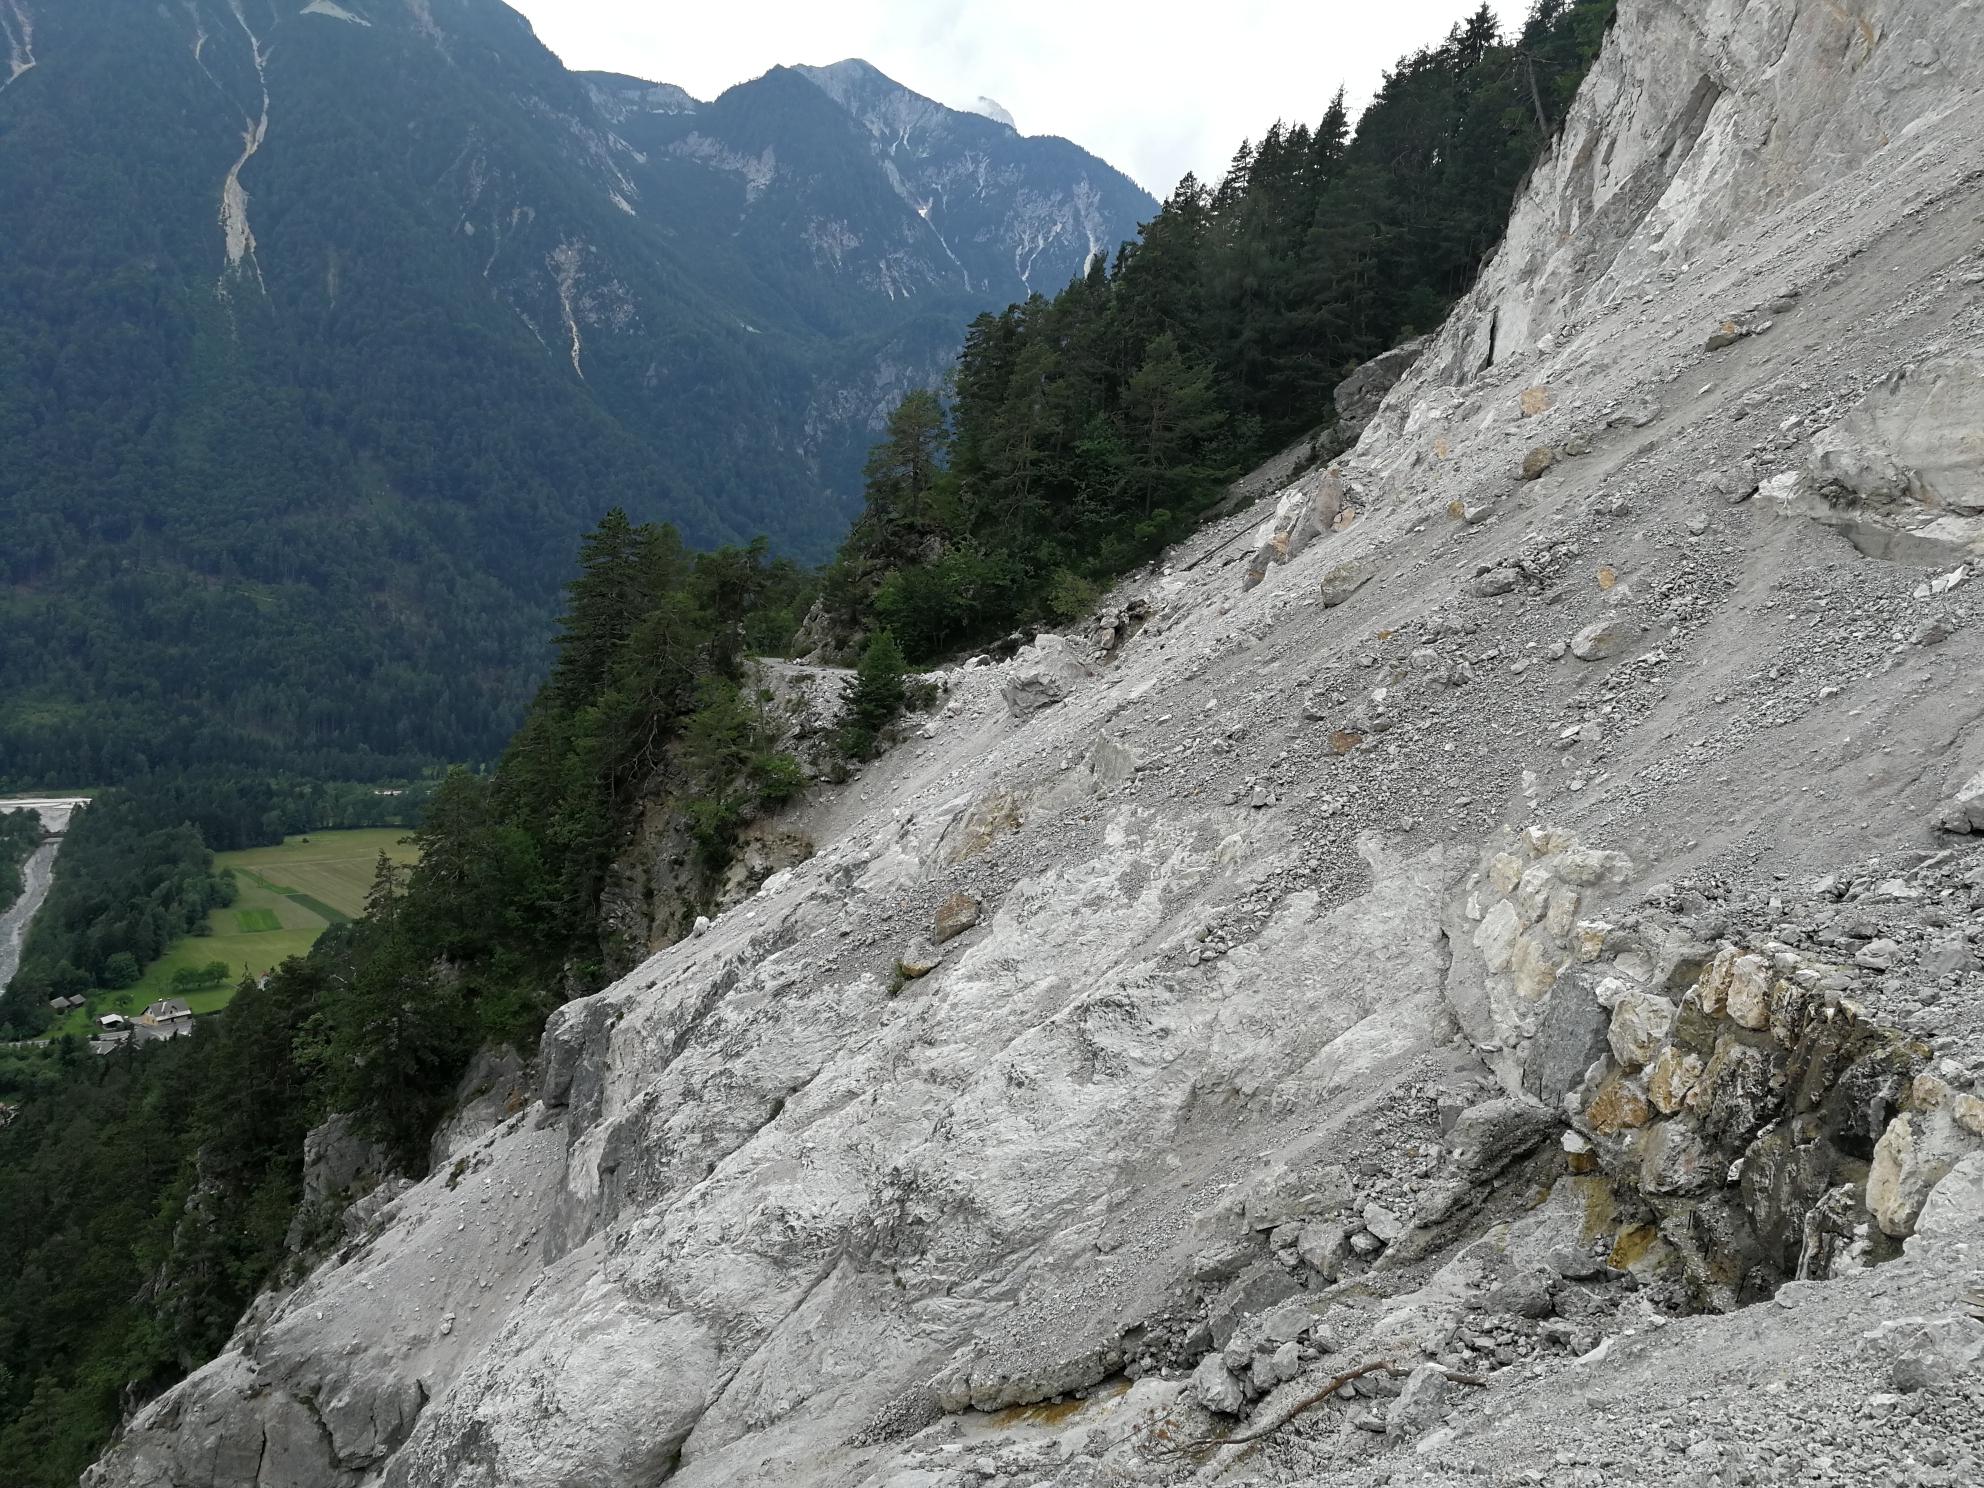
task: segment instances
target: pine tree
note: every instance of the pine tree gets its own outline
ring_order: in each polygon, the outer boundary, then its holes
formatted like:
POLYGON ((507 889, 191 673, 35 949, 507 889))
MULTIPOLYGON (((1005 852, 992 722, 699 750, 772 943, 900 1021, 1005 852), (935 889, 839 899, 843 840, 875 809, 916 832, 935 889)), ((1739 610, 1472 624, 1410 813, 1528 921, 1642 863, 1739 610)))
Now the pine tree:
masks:
POLYGON ((1209 368, 1187 362, 1174 339, 1166 334, 1152 342, 1144 362, 1125 392, 1125 413, 1137 440, 1131 468, 1131 485, 1141 503, 1141 515, 1149 517, 1162 508, 1176 514, 1192 506, 1194 494, 1205 491, 1212 471, 1207 458, 1228 417, 1215 391, 1209 368))
POLYGON ((643 610, 647 539, 618 506, 609 511, 595 530, 582 541, 579 576, 569 585, 567 612, 557 641, 558 657, 551 684, 561 700, 569 704, 598 694, 614 659, 643 610))
POLYGON ((841 729, 842 750, 849 758, 864 759, 872 752, 882 730, 902 712, 906 699, 907 662, 901 649, 890 630, 879 630, 867 643, 857 665, 855 681, 844 702, 841 729))
POLYGON ((934 493, 943 471, 948 431, 942 404, 933 392, 918 389, 905 396, 890 415, 883 441, 875 446, 865 466, 865 508, 852 541, 870 562, 883 569, 915 557, 941 529, 934 493))

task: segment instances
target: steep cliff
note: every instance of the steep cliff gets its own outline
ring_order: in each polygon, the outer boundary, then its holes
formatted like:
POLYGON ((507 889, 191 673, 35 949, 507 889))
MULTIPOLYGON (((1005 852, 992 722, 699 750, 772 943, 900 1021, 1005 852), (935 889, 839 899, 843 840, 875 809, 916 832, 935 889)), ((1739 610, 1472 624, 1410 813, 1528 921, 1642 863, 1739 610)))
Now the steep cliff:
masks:
POLYGON ((1977 3, 1622 0, 1613 38, 1491 268, 1343 459, 1210 529, 1126 589, 1151 616, 948 673, 936 726, 792 818, 819 853, 604 993, 566 1007, 546 1034, 533 1100, 375 1214, 305 1284, 257 1309, 228 1354, 140 1413, 91 1480, 107 1485, 1084 1484, 1234 1480, 1282 1483, 1666 1481, 1972 1482, 1980 1461, 1976 1236, 1984 1222, 1983 858, 1964 835, 1984 746, 1977 588, 1961 570, 1811 516, 1909 528, 1969 467, 1958 391, 1984 321, 1984 126, 1977 3), (1862 406, 1915 387, 1921 404, 1898 421, 1862 406))

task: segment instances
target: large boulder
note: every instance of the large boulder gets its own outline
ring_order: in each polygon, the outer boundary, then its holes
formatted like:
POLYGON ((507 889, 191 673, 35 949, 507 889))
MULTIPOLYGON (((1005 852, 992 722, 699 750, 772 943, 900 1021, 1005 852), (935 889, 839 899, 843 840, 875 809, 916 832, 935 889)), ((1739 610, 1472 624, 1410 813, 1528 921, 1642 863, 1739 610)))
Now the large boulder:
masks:
POLYGON ((1672 1029, 1678 1011, 1668 998, 1641 991, 1628 991, 1614 1005, 1607 1041, 1614 1056, 1627 1069, 1636 1070, 1652 1062, 1672 1029))
POLYGON ((1958 1095, 1933 1075, 1918 1076, 1910 1093, 1909 1109, 1895 1117, 1876 1146, 1866 1185, 1866 1205, 1883 1232, 1896 1239, 1911 1236, 1933 1192, 1965 1161, 1984 1150, 1984 1103, 1958 1095))
POLYGON ((1984 832, 1984 769, 1968 777, 1939 809, 1934 824, 1941 830, 1960 835, 1984 832))
POLYGON ((1422 336, 1391 349, 1358 367, 1335 388, 1333 400, 1338 414, 1338 430, 1345 439, 1354 442, 1377 412, 1389 392, 1419 360, 1431 338, 1422 336))
POLYGON ((1984 513, 1984 357, 1974 354, 1933 358, 1899 370, 1874 387, 1845 421, 1815 438, 1807 471, 1823 483, 1835 483, 1872 502, 1909 500, 1928 511, 1975 517, 1984 513))
POLYGON ((1719 1176, 1713 1157, 1692 1126, 1681 1120, 1668 1120, 1655 1125, 1648 1133, 1642 1145, 1639 1184, 1643 1193, 1662 1196, 1692 1193, 1714 1186, 1719 1176))
POLYGON ((1316 476, 1305 477, 1288 488, 1278 500, 1275 513, 1257 534, 1255 551, 1243 581, 1243 589, 1252 589, 1262 582, 1271 567, 1291 561, 1319 537, 1336 527, 1345 510, 1345 489, 1334 468, 1316 476))
POLYGON ((1000 691, 1009 711, 1014 717, 1024 717, 1061 701, 1081 682, 1094 674, 1087 663, 1067 637, 1048 633, 1041 636, 1019 654, 1011 664, 1008 678, 1000 691))
POLYGON ((982 902, 968 893, 958 892, 947 897, 939 906, 935 915, 931 939, 940 946, 979 924, 982 913, 982 902))
POLYGON ((1388 1436, 1410 1440, 1418 1437, 1439 1424, 1445 1415, 1448 1384, 1444 1371, 1437 1365, 1427 1363, 1415 1369, 1387 1412, 1385 1425, 1388 1436))
POLYGON ((1219 1353, 1212 1353, 1203 1358, 1191 1377, 1191 1393, 1206 1410, 1225 1415, 1238 1415, 1244 1411, 1247 1399, 1245 1386, 1227 1367, 1219 1353))
POLYGON ((1984 1151, 1964 1158, 1937 1182, 1930 1191, 1917 1217, 1911 1251, 1915 1242, 1956 1241, 1968 1243, 1984 1232, 1984 1151))
POLYGON ((1833 526, 1869 556, 1943 565, 1984 558, 1984 358, 1968 355, 1939 357, 1905 367, 1875 386, 1847 418, 1815 435, 1802 466, 1767 483, 1778 510, 1833 526))
POLYGON ((1468 1108, 1459 1115, 1449 1139, 1456 1164, 1463 1170, 1482 1176, 1492 1176, 1537 1148, 1562 1125, 1553 1110, 1521 1099, 1496 1098, 1468 1108))
POLYGON ((1345 602, 1376 575, 1376 566, 1370 559, 1352 559, 1334 565, 1322 575, 1319 587, 1319 599, 1324 609, 1333 608, 1345 602))

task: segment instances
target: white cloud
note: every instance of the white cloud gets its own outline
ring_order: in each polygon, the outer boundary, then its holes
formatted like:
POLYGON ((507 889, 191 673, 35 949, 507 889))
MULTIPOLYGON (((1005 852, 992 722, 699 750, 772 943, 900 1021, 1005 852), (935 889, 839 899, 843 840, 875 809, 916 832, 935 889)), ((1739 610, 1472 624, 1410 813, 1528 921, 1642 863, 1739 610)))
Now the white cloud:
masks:
MULTIPOLYGON (((1276 118, 1315 121, 1340 82, 1356 106, 1369 99, 1386 67, 1415 47, 1438 42, 1479 0, 1221 0, 1216 5, 1159 0, 1129 5, 1070 3, 1017 6, 1006 0, 834 0, 753 0, 746 5, 654 3, 637 0, 511 0, 570 67, 623 72, 680 85, 704 99, 781 63, 820 63, 861 56, 901 83, 957 107, 987 95, 1011 110, 1022 132, 1061 134, 1104 157, 1162 197, 1186 169, 1215 178, 1243 138, 1258 137, 1276 118)), ((1529 0, 1489 0, 1507 26, 1519 25, 1529 0)))

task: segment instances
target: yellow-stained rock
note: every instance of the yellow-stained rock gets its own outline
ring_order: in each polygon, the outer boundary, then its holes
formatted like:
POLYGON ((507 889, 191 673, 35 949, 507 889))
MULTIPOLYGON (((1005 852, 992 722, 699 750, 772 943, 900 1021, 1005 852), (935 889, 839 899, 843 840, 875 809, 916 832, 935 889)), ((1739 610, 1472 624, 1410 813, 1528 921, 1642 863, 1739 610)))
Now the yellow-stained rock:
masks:
POLYGON ((1566 964, 1562 951, 1540 927, 1531 927, 1516 940, 1509 967, 1517 997, 1527 1003, 1539 1002, 1549 994, 1566 964))
POLYGON ((1499 894, 1506 895, 1514 891, 1523 871, 1523 861, 1513 852, 1501 852, 1489 861, 1487 873, 1488 881, 1499 894))
POLYGON ((1652 1118, 1653 1112, 1643 1091, 1621 1071, 1613 1071, 1603 1082, 1584 1112, 1593 1129, 1602 1135, 1617 1135, 1623 1132, 1644 1128, 1652 1118))
POLYGON ((1024 798, 1015 792, 996 792, 983 798, 973 805, 956 828, 956 842, 950 847, 949 858, 955 863, 966 861, 988 850, 1001 836, 1019 830, 1023 823, 1024 798))
POLYGON ((1567 830, 1539 825, 1532 825, 1525 828, 1522 835, 1523 845, 1531 857, 1542 857, 1564 851, 1577 845, 1579 840, 1576 834, 1567 830))
POLYGON ((1649 1070, 1647 1080, 1649 1097, 1653 1105, 1664 1114, 1674 1115, 1682 1109, 1695 1089, 1702 1075, 1704 1064, 1699 1055, 1683 1051, 1670 1045, 1659 1052, 1649 1070))
POLYGON ((1606 943, 1614 927, 1608 922, 1591 920, 1579 922, 1575 927, 1570 943, 1574 956, 1578 963, 1585 964, 1595 961, 1603 955, 1606 943))
POLYGON ((1615 1002, 1607 1039, 1614 1056, 1627 1070, 1640 1068, 1653 1061, 1673 1027, 1677 1010, 1672 1002, 1655 994, 1639 991, 1628 991, 1615 1002))
POLYGON ((1924 1072, 1917 1075, 1912 1082, 1908 1104, 1911 1109, 1927 1112, 1937 1110, 1953 1099, 1955 1092, 1945 1081, 1931 1073, 1924 1072))
POLYGON ((1723 948, 1713 959, 1698 979, 1690 994, 1703 1011, 1710 1016, 1720 1016, 1725 1011, 1730 974, 1737 954, 1732 948, 1723 948))
POLYGON ((1952 1109, 1954 1120, 1959 1127, 1980 1139, 1984 1139, 1984 1100, 1974 1095, 1956 1095, 1952 1109))
POLYGON ((1658 1227, 1651 1225, 1638 1225, 1622 1229, 1608 1257, 1608 1263, 1616 1269, 1630 1270, 1644 1262, 1660 1239, 1658 1227))
POLYGON ((1582 887, 1623 884, 1633 877, 1636 868, 1628 855, 1618 852, 1573 847, 1565 850, 1551 866, 1555 876, 1562 882, 1582 887))
POLYGON ((1731 964, 1724 1000, 1724 1009, 1728 1017, 1746 1029, 1761 1030, 1768 1026, 1770 1019, 1770 981, 1765 962, 1760 956, 1752 954, 1737 956, 1731 964))

